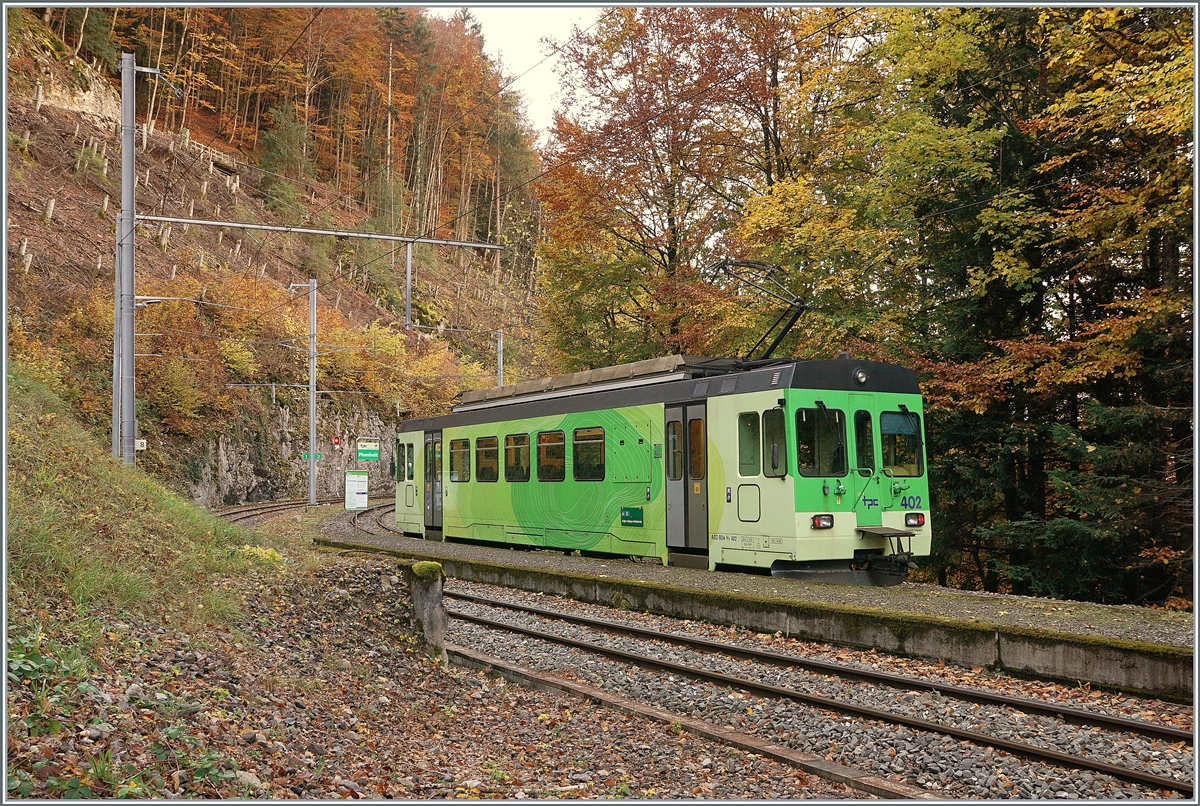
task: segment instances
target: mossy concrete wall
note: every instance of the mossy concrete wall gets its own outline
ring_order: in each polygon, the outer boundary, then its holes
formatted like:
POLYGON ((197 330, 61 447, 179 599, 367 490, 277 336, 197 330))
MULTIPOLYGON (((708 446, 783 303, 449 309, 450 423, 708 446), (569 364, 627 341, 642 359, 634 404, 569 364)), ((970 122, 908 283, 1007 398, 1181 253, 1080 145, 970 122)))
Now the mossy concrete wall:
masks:
MULTIPOLYGON (((518 566, 437 556, 447 577, 569 597, 584 602, 641 610, 678 618, 742 626, 765 632, 779 632, 797 638, 886 651, 911 657, 945 661, 968 667, 983 666, 1032 677, 1082 683, 1187 701, 1193 694, 1193 652, 1189 649, 1019 629, 834 604, 824 604, 663 585, 577 573, 552 572, 518 566)), ((403 557, 423 557, 420 553, 320 538, 319 544, 342 548, 375 551, 403 557)))

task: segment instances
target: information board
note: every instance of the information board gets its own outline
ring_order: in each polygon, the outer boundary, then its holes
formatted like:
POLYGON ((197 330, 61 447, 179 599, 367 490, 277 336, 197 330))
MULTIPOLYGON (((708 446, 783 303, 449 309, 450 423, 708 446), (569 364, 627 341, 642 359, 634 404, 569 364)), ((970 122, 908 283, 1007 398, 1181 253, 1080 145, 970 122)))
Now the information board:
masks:
POLYGON ((368 494, 369 486, 368 471, 349 470, 345 472, 345 510, 350 511, 364 510, 368 508, 368 494))
POLYGON ((357 460, 378 461, 380 458, 380 453, 379 440, 372 438, 361 438, 357 440, 357 460))

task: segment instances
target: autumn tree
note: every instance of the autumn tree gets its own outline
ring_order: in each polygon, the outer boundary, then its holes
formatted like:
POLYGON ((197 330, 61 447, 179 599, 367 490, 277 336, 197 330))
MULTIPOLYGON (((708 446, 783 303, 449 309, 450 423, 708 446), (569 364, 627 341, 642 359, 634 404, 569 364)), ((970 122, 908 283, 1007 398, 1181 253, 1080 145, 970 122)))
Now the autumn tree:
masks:
POLYGON ((579 33, 561 49, 569 70, 564 85, 568 93, 567 112, 558 115, 544 159, 553 170, 541 188, 548 219, 545 253, 549 286, 546 307, 562 347, 574 340, 574 333, 593 331, 599 340, 589 360, 613 362, 693 349, 695 300, 700 270, 710 261, 733 212, 736 177, 730 175, 715 86, 732 71, 708 46, 693 9, 614 9, 589 33, 579 33))
POLYGON ((1181 491, 1190 483, 1190 313, 1191 251, 1184 234, 1190 221, 1190 23, 1177 11, 922 9, 875 12, 876 32, 857 56, 878 65, 868 116, 846 117, 843 159, 779 184, 751 208, 742 230, 767 255, 804 255, 806 264, 827 267, 823 291, 836 290, 841 307, 822 306, 848 345, 865 336, 867 351, 884 346, 925 375, 937 539, 930 569, 944 583, 1109 601, 1162 600, 1190 573, 1187 532, 1191 512, 1181 491))

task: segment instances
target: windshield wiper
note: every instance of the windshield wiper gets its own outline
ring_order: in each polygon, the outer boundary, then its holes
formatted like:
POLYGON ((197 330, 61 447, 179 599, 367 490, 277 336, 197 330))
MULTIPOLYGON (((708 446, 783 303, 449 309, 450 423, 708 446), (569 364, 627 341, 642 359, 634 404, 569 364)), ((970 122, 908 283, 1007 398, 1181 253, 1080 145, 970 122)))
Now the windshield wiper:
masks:
POLYGON ((816 405, 823 416, 829 429, 837 439, 837 444, 839 451, 839 457, 842 461, 842 467, 845 468, 847 458, 845 444, 840 429, 836 428, 827 408, 823 401, 817 400, 816 405))

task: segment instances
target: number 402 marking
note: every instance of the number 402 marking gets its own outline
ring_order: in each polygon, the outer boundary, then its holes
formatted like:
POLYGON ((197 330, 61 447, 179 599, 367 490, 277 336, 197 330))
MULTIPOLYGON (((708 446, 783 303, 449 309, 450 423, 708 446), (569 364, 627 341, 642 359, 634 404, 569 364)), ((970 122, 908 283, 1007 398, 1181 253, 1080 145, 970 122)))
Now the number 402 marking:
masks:
POLYGON ((905 496, 901 498, 900 505, 902 508, 917 509, 921 509, 922 500, 922 496, 905 496))

